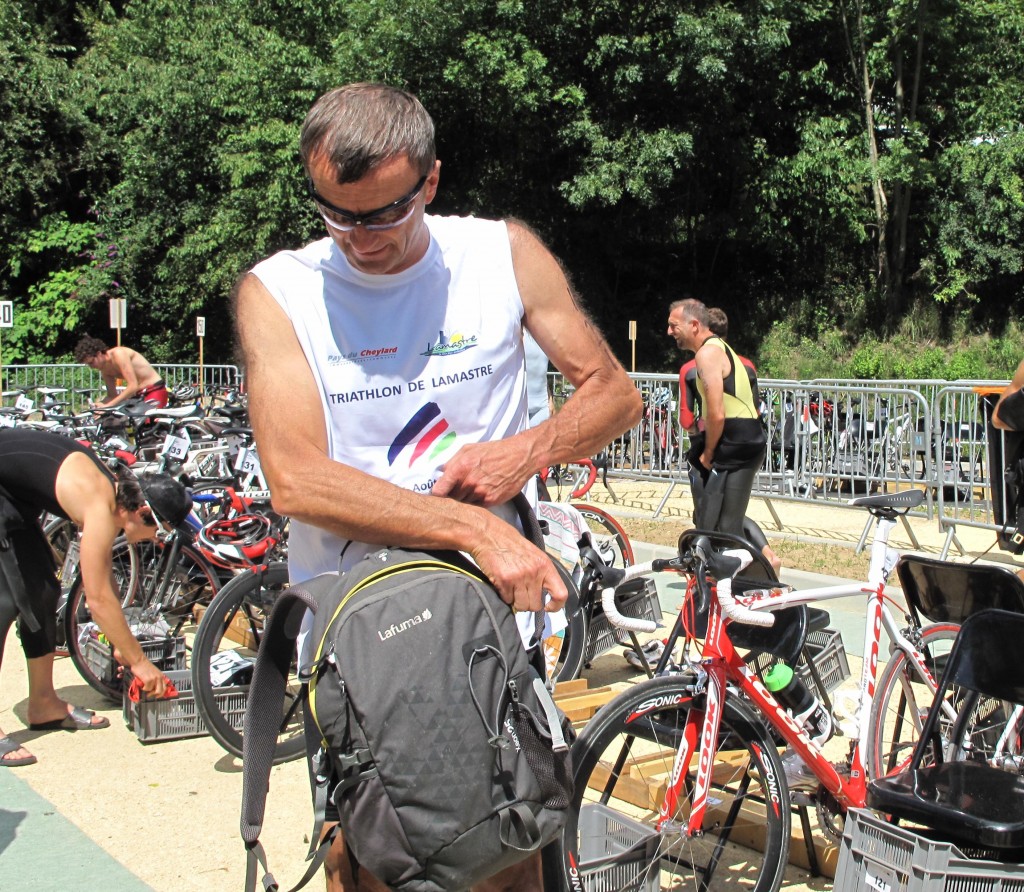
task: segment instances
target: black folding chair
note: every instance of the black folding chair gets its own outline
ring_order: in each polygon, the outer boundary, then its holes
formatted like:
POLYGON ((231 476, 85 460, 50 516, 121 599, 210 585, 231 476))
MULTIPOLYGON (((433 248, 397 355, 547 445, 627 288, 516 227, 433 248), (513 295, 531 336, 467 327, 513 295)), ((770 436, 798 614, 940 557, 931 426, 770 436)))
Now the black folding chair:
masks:
POLYGON ((1019 849, 1024 846, 1024 776, 995 766, 986 759, 976 759, 972 750, 958 745, 980 696, 1001 702, 1008 715, 1013 705, 1024 703, 1024 660, 1019 659, 1024 632, 1024 613, 987 609, 966 617, 946 662, 945 671, 908 767, 899 773, 874 780, 868 785, 867 804, 900 820, 906 820, 932 828, 950 841, 968 846, 995 849, 1019 849), (949 740, 942 739, 940 717, 945 702, 962 704, 962 712, 952 727, 949 740))
POLYGON ((944 622, 961 623, 969 616, 981 610, 992 608, 1024 613, 1024 583, 1010 568, 994 565, 957 563, 912 555, 903 555, 897 564, 896 572, 911 612, 931 622, 944 622))

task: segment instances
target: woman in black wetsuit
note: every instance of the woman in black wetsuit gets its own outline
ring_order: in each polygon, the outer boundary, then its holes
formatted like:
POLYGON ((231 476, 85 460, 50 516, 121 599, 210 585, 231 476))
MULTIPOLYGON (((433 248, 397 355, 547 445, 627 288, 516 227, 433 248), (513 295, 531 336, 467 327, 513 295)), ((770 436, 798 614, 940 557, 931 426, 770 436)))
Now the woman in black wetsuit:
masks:
MULTIPOLYGON (((38 431, 0 428, 0 664, 11 624, 18 618, 21 643, 27 659, 29 683, 28 720, 32 730, 90 730, 106 727, 110 721, 60 700, 53 687, 56 606, 59 593, 52 553, 38 521, 42 510, 70 519, 81 529, 80 566, 93 619, 114 646, 120 659, 142 683, 147 694, 162 697, 167 679, 147 658, 127 625, 111 580, 113 540, 123 531, 130 542, 156 538, 159 520, 176 526, 184 521, 192 502, 185 488, 164 474, 137 479, 128 471, 116 479, 89 449, 61 435, 38 431)), ((34 763, 37 758, 0 730, 0 765, 10 767, 34 763)))

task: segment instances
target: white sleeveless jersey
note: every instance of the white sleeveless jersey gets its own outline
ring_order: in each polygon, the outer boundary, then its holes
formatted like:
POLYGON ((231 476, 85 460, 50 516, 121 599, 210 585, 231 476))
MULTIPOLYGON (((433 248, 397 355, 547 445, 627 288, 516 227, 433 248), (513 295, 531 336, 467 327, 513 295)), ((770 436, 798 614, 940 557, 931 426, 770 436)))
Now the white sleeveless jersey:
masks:
MULTIPOLYGON (((391 275, 368 275, 353 269, 329 237, 298 250, 280 252, 252 269, 290 318, 309 365, 319 383, 331 458, 418 493, 428 494, 446 462, 464 444, 504 439, 526 428, 525 370, 522 331, 523 307, 515 280, 507 229, 503 222, 426 215, 431 239, 426 255, 410 269, 391 275)), ((289 538, 289 563, 293 580, 348 568, 371 547, 345 541, 317 528, 292 521, 289 538)))

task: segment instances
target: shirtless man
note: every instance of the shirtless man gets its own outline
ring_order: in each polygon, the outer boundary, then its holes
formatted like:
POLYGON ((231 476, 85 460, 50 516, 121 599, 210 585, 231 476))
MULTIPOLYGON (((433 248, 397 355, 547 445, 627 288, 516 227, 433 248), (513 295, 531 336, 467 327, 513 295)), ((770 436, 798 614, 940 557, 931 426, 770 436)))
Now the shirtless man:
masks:
POLYGON ((94 404, 94 408, 110 408, 134 398, 138 398, 159 408, 167 407, 168 395, 165 383, 147 360, 138 352, 124 346, 109 348, 100 340, 86 335, 77 344, 74 351, 75 360, 101 372, 107 392, 106 398, 94 404), (125 387, 119 393, 117 389, 117 379, 125 380, 125 387))

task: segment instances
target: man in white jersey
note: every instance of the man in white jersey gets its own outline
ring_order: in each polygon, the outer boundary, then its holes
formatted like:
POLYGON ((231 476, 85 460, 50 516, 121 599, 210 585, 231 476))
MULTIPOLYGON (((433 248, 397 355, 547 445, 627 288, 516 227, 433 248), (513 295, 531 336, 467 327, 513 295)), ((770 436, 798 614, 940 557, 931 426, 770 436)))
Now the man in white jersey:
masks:
MULTIPOLYGON (((379 545, 462 550, 473 557, 508 603, 521 610, 558 609, 567 594, 549 558, 506 521, 508 504, 541 468, 597 451, 641 418, 640 396, 577 300, 557 260, 528 228, 520 223, 425 215, 440 183, 432 120, 413 95, 381 85, 354 84, 331 91, 317 101, 303 124, 300 148, 313 199, 330 236, 296 251, 281 252, 255 267, 237 288, 237 330, 246 365, 252 422, 276 509, 292 518, 288 557, 293 580, 345 568, 379 545), (538 427, 528 427, 523 342, 526 328, 576 390, 560 412, 538 427)), ((349 892, 386 888, 366 872, 355 868, 337 843, 327 862, 328 889, 349 892)), ((486 891, 542 889, 538 856, 475 887, 486 891)))

